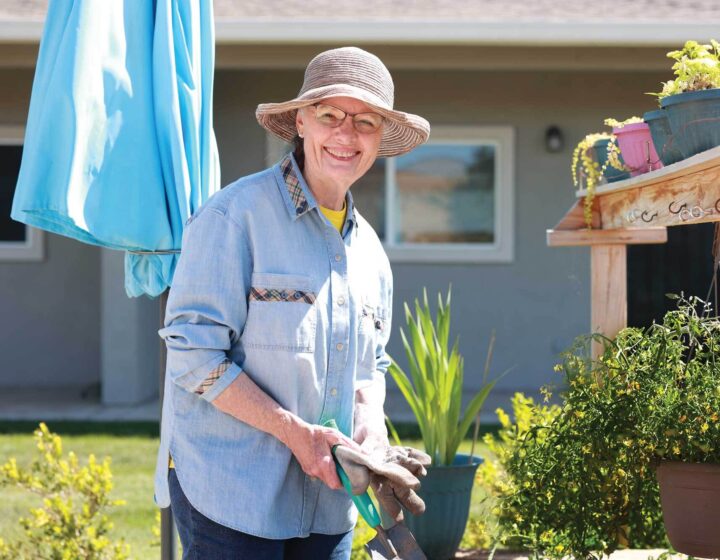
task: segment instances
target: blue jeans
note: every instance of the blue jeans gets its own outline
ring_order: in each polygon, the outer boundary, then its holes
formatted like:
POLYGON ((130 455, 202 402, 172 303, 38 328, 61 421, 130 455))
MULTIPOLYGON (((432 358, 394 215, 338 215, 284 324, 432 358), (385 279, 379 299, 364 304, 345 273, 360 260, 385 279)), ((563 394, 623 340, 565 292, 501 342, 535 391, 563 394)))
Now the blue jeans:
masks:
POLYGON ((353 531, 337 535, 312 534, 305 538, 295 538, 284 540, 277 540, 261 538, 228 528, 209 519, 196 510, 187 499, 179 483, 174 469, 170 469, 168 478, 172 511, 183 548, 183 560, 350 560, 353 531))

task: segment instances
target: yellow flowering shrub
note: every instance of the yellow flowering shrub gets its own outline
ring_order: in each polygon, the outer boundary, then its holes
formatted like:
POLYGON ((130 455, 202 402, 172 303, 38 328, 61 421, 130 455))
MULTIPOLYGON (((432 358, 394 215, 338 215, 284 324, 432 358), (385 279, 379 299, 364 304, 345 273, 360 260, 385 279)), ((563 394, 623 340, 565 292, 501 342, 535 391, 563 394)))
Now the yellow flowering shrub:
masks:
POLYGON ((25 537, 9 543, 0 538, 0 560, 120 560, 128 557, 128 547, 121 541, 113 543, 108 536, 112 526, 105 512, 114 506, 121 505, 123 501, 110 499, 109 495, 112 488, 112 476, 109 457, 99 463, 92 454, 83 466, 74 453, 63 454, 61 437, 50 432, 45 424, 41 423, 35 434, 38 456, 28 468, 21 468, 13 457, 0 467, 0 487, 16 486, 38 495, 41 500, 41 505, 30 510, 28 517, 19 519, 25 537))

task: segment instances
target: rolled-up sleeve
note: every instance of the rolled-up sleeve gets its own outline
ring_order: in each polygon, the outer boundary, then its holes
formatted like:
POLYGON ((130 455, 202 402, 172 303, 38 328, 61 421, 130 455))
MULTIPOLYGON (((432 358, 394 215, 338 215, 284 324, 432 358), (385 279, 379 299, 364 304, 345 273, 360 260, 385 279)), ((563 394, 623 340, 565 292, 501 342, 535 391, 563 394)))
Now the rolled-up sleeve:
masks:
POLYGON ((214 400, 236 378, 242 373, 242 364, 237 364, 228 359, 228 351, 241 335, 247 315, 247 296, 252 268, 249 245, 244 231, 220 209, 209 207, 201 210, 185 229, 181 253, 168 298, 164 326, 159 332, 167 347, 167 361, 166 374, 175 384, 209 401, 214 400))

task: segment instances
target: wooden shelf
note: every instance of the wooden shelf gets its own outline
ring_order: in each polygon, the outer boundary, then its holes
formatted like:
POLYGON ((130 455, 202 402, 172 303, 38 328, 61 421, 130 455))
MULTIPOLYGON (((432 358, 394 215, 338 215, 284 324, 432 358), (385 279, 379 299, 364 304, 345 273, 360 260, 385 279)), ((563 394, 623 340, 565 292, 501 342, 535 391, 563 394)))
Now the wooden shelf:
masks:
POLYGON ((632 228, 609 230, 592 230, 588 229, 572 230, 547 230, 547 245, 552 247, 571 246, 614 245, 643 244, 658 244, 667 242, 667 229, 663 227, 654 227, 650 228, 632 228))
MULTIPOLYGON (((592 229, 588 229, 584 217, 584 201, 587 191, 578 191, 576 201, 554 229, 547 231, 547 246, 591 246, 591 330, 613 338, 626 325, 627 309, 627 245, 667 242, 667 227, 720 221, 720 146, 674 164, 622 181, 599 186, 596 190, 592 208, 592 229)), ((596 356, 602 348, 594 344, 593 352, 596 356)))
MULTIPOLYGON (((596 202, 600 229, 645 228, 720 221, 720 146, 666 167, 625 180, 600 186, 596 190, 596 202)), ((583 199, 587 193, 583 190, 576 193, 577 198, 583 199)))

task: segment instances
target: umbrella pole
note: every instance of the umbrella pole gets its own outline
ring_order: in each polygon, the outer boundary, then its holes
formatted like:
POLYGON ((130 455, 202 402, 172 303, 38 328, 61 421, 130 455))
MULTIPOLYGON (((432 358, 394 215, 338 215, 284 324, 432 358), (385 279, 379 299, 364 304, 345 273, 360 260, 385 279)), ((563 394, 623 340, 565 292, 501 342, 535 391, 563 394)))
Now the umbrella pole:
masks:
MULTIPOLYGON (((161 560, 176 560, 177 554, 177 544, 176 533, 171 508, 161 508, 161 523, 160 530, 161 552, 161 560)), ((165 367, 167 356, 167 351, 165 343, 161 339, 159 350, 160 350, 159 371, 159 393, 161 410, 164 397, 165 373, 165 367)), ((160 316, 159 320, 161 329, 164 325, 164 320, 168 296, 168 290, 165 290, 160 296, 160 316)))

